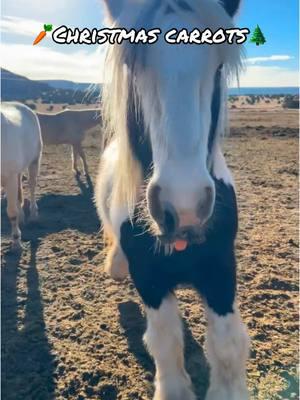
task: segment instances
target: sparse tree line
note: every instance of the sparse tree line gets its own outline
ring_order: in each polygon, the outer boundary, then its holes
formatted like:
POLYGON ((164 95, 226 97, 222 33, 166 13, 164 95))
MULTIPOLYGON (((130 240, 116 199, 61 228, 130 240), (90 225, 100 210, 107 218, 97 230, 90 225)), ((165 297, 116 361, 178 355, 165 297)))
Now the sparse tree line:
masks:
MULTIPOLYGON (((25 101, 27 105, 34 110, 37 108, 35 102, 40 102, 44 104, 50 104, 46 111, 52 111, 54 107, 53 104, 65 104, 61 107, 64 109, 72 105, 80 104, 91 105, 99 102, 101 99, 99 91, 91 91, 90 93, 81 91, 66 90, 60 89, 55 89, 52 91, 48 91, 42 92, 42 94, 39 98, 35 98, 25 101)), ((253 105, 261 103, 269 104, 273 100, 277 100, 277 104, 282 104, 282 108, 288 108, 295 109, 299 108, 299 95, 285 95, 281 94, 265 95, 254 95, 246 95, 242 103, 242 105, 248 104, 253 105)), ((239 100, 239 96, 235 95, 229 95, 228 100, 232 109, 237 107, 233 104, 239 100)))
POLYGON ((31 109, 36 109, 36 102, 39 102, 43 104, 49 104, 48 111, 53 111, 53 104, 66 104, 62 107, 66 109, 68 105, 73 105, 80 104, 91 105, 99 102, 100 95, 99 90, 83 91, 78 90, 60 89, 52 89, 54 90, 43 91, 40 95, 27 100, 15 99, 26 103, 31 109))
MULTIPOLYGON (((251 105, 261 103, 259 102, 268 104, 273 100, 277 100, 277 104, 282 104, 283 109, 284 108, 291 108, 295 109, 299 108, 299 96, 297 95, 286 95, 282 94, 264 95, 254 95, 250 94, 252 95, 247 95, 246 94, 245 99, 242 103, 242 105, 248 104, 251 105)), ((239 100, 239 96, 231 95, 230 94, 228 99, 231 104, 231 108, 235 108, 234 103, 239 100)))

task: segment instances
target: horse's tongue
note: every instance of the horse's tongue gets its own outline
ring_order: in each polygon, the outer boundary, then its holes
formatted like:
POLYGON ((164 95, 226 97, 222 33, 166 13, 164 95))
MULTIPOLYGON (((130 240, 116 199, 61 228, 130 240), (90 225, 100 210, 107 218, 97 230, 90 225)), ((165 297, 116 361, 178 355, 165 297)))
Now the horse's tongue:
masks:
POLYGON ((177 240, 174 242, 174 246, 177 251, 182 251, 186 249, 187 245, 187 241, 185 240, 177 240))

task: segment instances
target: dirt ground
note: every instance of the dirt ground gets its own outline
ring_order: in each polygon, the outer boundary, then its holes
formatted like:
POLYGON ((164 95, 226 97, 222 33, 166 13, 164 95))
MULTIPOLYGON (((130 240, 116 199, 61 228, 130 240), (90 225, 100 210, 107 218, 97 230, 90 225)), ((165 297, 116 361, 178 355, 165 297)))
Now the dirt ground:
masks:
MULTIPOLYGON (((101 265, 99 224, 92 201, 93 189, 99 156, 98 146, 99 137, 96 133, 86 141, 86 151, 93 182, 87 182, 85 178, 75 179, 71 171, 70 149, 66 146, 45 147, 38 189, 40 221, 23 228, 24 251, 19 257, 10 253, 8 236, 9 230, 4 201, 2 207, 2 396, 4 400, 96 399, 105 400, 150 400, 153 393, 154 366, 143 345, 142 336, 145 329, 144 311, 130 278, 118 285, 104 274, 101 265)), ((298 111, 245 109, 231 111, 232 136, 225 140, 226 157, 235 177, 240 211, 240 228, 237 244, 239 300, 243 318, 248 327, 252 341, 250 358, 247 369, 251 400, 299 399, 296 365, 298 361, 298 237, 297 231, 298 201, 297 195, 298 183, 298 111)), ((205 323, 202 306, 196 294, 191 289, 180 289, 178 296, 184 322, 186 345, 186 363, 199 400, 204 399, 208 378, 208 368, 204 353, 205 323)))

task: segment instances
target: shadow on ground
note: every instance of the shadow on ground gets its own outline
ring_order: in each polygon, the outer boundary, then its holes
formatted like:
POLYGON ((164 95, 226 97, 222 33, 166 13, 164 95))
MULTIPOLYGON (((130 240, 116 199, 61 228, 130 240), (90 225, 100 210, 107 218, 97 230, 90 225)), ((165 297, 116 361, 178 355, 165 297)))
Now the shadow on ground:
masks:
POLYGON ((47 339, 43 314, 43 304, 39 287, 39 279, 36 266, 36 254, 38 246, 38 241, 30 241, 30 261, 26 267, 20 265, 20 256, 7 252, 3 258, 1 273, 2 302, 1 306, 2 322, 1 326, 2 344, 2 399, 11 400, 39 399, 48 400, 54 399, 54 359, 51 353, 51 348, 47 339), (25 303, 18 297, 17 283, 21 271, 27 282, 27 290, 25 303), (21 307, 24 313, 19 315, 21 307))
MULTIPOLYGON (((38 201, 39 215, 38 222, 25 224, 22 228, 22 237, 24 241, 36 240, 53 233, 57 233, 66 229, 77 230, 83 233, 90 234, 99 231, 99 222, 93 200, 94 190, 91 180, 88 177, 86 183, 77 175, 76 180, 81 192, 79 195, 49 194, 42 195, 38 201)), ((4 201, 1 208, 1 215, 2 219, 1 234, 2 237, 10 234, 10 226, 6 211, 6 201, 4 201)), ((28 216, 28 202, 24 207, 26 216, 28 216)))
MULTIPOLYGON (((2 316, 1 332, 2 336, 2 395, 5 400, 54 400, 55 381, 54 377, 55 363, 47 337, 43 312, 43 300, 41 296, 36 260, 36 256, 41 239, 50 234, 70 229, 89 234, 99 231, 99 225, 93 201, 93 186, 91 180, 87 179, 86 185, 79 177, 76 177, 77 183, 81 191, 79 195, 66 195, 44 194, 38 201, 40 216, 38 222, 25 224, 22 228, 22 242, 26 242, 26 253, 30 258, 28 262, 21 261, 21 254, 15 254, 10 251, 9 246, 5 245, 3 250, 1 276, 2 298, 1 310, 2 316), (25 283, 22 288, 18 288, 18 283, 21 279, 25 283)), ((2 222, 1 229, 2 238, 10 234, 10 226, 6 211, 6 201, 2 201, 1 211, 2 222)), ((24 204, 25 214, 28 218, 28 204, 24 204)))

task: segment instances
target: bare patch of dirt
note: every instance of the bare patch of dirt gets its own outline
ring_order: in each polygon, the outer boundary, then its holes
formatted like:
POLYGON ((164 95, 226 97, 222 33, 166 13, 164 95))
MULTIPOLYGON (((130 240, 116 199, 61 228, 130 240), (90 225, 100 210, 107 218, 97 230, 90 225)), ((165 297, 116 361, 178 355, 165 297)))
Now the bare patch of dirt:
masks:
MULTIPOLYGON (((83 177, 75 179, 71 171, 70 149, 66 146, 45 148, 38 191, 40 215, 39 223, 25 226, 23 230, 24 250, 21 256, 14 256, 9 252, 8 239, 9 228, 3 201, 2 214, 2 393, 4 400, 96 399, 107 400, 150 400, 153 392, 154 365, 142 343, 145 321, 140 300, 130 279, 121 284, 116 283, 104 274, 101 266, 99 225, 92 199, 93 189, 99 156, 96 136, 86 141, 87 157, 93 176, 90 182, 83 177)), ((279 126, 283 132, 297 128, 296 123, 284 125, 270 120, 272 116, 257 112, 257 124, 252 128, 243 126, 243 121, 247 119, 248 111, 240 111, 240 117, 232 122, 237 134, 225 140, 226 157, 235 177, 240 211, 240 227, 237 249, 239 269, 239 300, 243 317, 248 327, 252 341, 251 356, 248 365, 248 378, 253 400, 298 399, 298 389, 296 367, 298 360, 298 274, 297 196, 298 146, 294 135, 274 135, 279 126), (268 134, 261 133, 260 126, 268 130, 268 134)), ((189 289, 179 289, 178 296, 184 321, 186 342, 186 363, 194 384, 198 399, 203 399, 208 382, 208 368, 204 353, 205 321, 201 304, 195 292, 189 289)))

